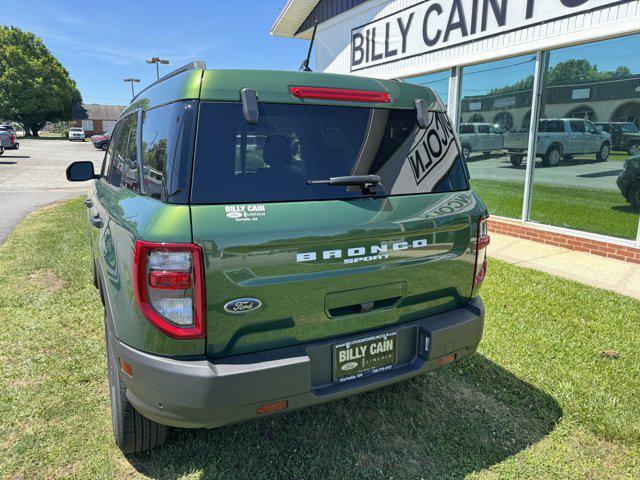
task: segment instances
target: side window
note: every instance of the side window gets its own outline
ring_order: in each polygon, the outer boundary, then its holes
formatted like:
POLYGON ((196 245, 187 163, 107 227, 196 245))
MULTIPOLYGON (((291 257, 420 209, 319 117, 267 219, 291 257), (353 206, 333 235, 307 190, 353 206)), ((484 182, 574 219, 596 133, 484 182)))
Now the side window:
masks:
POLYGON ((121 121, 116 124, 113 131, 108 150, 105 154, 103 162, 101 171, 101 175, 106 179, 110 169, 111 163, 112 158, 115 147, 115 143, 117 142, 121 129, 123 122, 121 121))
POLYGON ((599 132, 597 128, 590 122, 585 122, 586 126, 586 131, 591 134, 599 134, 599 132))
POLYGON ((551 120, 547 121, 541 121, 539 132, 556 133, 562 133, 565 131, 564 126, 564 122, 559 120, 551 120))
MULTIPOLYGON (((142 152, 142 176, 144 184, 145 194, 156 199, 173 203, 187 203, 189 196, 197 107, 197 102, 193 101, 178 102, 148 110, 143 113, 142 122, 141 148, 142 152)), ((259 164, 261 157, 258 153, 262 148, 263 138, 256 136, 247 136, 248 149, 252 152, 245 161, 259 164)))
POLYGON ((461 124, 460 126, 459 133, 462 134, 470 134, 474 133, 473 126, 474 125, 468 124, 461 124))
POLYGON ((585 132, 585 123, 580 121, 570 121, 570 125, 572 132, 583 133, 585 132))
POLYGON ((482 134, 486 134, 490 133, 490 129, 489 125, 478 125, 478 133, 482 134))
POLYGON ((113 149, 113 153, 111 159, 111 167, 108 173, 107 180, 109 183, 117 187, 125 187, 138 192, 140 184, 137 153, 137 139, 138 117, 137 112, 129 115, 122 120, 122 125, 119 129, 118 135, 112 139, 113 149))

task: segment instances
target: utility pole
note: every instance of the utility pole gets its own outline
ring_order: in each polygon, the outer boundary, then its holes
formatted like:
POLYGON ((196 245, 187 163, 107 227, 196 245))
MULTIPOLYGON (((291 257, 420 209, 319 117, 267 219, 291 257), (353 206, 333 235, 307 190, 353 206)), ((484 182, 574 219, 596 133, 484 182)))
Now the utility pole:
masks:
POLYGON ((130 77, 132 78, 127 78, 123 79, 124 82, 128 82, 131 83, 132 97, 132 98, 135 97, 134 87, 134 83, 139 83, 140 81, 139 79, 130 77))
POLYGON ((158 58, 160 57, 152 57, 154 58, 147 59, 146 62, 147 63, 156 65, 156 69, 157 79, 158 81, 160 77, 159 74, 159 64, 161 64, 165 65, 169 64, 169 60, 158 58))

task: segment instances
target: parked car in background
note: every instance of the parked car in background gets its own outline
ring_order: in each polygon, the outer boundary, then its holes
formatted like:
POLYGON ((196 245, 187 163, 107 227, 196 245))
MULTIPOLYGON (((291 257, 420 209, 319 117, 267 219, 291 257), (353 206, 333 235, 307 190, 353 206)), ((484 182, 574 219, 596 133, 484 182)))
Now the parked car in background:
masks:
POLYGON ((617 180, 617 185, 623 195, 633 208, 638 209, 640 208, 640 156, 633 156, 635 157, 630 157, 623 163, 623 168, 619 173, 617 180))
POLYGON ((100 150, 107 151, 111 137, 111 132, 99 135, 95 135, 90 138, 95 148, 100 150))
MULTIPOLYGON (((607 161, 611 150, 611 134, 599 131, 592 122, 581 119, 565 118, 539 120, 536 155, 542 158, 543 166, 557 166, 564 160, 570 160, 576 155, 595 154, 598 161, 607 161)), ((528 140, 528 132, 509 132, 504 134, 504 148, 510 156, 511 163, 515 166, 520 166, 527 152, 528 140)))
POLYGON ((490 154, 494 150, 501 150, 503 146, 503 131, 497 127, 488 123, 462 123, 459 129, 459 136, 461 144, 463 160, 467 161, 472 152, 481 151, 485 156, 490 154))
POLYGON ((17 138, 15 129, 13 126, 4 124, 6 125, 0 125, 0 132, 6 132, 9 136, 8 142, 3 142, 3 146, 5 150, 15 150, 19 149, 19 142, 16 141, 16 137, 17 138))
POLYGON ((14 148, 15 140, 15 134, 11 133, 7 131, 0 131, 0 147, 2 147, 2 154, 6 150, 14 148))
POLYGON ((73 181, 94 180, 86 204, 93 260, 94 282, 103 301, 112 425, 117 444, 126 454, 154 448, 166 440, 169 426, 189 428, 215 427, 328 402, 415 377, 474 354, 482 336, 485 312, 479 292, 486 273, 487 207, 471 189, 454 130, 437 95, 429 88, 402 82, 321 73, 231 70, 226 72, 203 70, 195 63, 171 73, 141 92, 119 119, 99 175, 90 161, 72 163, 66 177, 73 181), (229 91, 239 97, 229 102, 229 91))
POLYGON ((634 122, 614 122, 606 123, 600 122, 595 124, 600 131, 608 132, 611 136, 612 150, 619 151, 626 151, 630 156, 640 155, 640 130, 634 122))
POLYGON ((84 130, 80 127, 71 127, 69 130, 68 137, 70 141, 85 141, 85 135, 84 130))

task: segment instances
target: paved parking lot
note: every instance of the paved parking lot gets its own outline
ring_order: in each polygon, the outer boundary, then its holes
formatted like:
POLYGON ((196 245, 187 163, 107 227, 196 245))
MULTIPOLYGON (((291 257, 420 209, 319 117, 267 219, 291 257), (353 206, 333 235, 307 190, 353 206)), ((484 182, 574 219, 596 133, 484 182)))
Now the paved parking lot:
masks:
MULTIPOLYGON (((540 159, 536 160, 535 179, 536 183, 542 183, 552 185, 592 189, 591 188, 613 191, 617 192, 616 178, 623 165, 623 161, 596 162, 594 156, 592 155, 584 158, 567 161, 556 167, 544 168, 540 163, 540 159)), ((524 161, 522 166, 518 168, 512 166, 507 155, 495 153, 487 156, 473 153, 468 164, 470 173, 472 179, 480 179, 506 181, 524 184, 526 166, 524 161)))
POLYGON ((60 140, 40 140, 20 139, 20 149, 16 151, 8 150, 0 157, 0 244, 22 218, 32 211, 47 204, 87 193, 89 187, 89 183, 69 183, 65 177, 65 170, 70 163, 81 160, 91 160, 99 169, 104 153, 95 149, 89 141, 83 143, 60 140))

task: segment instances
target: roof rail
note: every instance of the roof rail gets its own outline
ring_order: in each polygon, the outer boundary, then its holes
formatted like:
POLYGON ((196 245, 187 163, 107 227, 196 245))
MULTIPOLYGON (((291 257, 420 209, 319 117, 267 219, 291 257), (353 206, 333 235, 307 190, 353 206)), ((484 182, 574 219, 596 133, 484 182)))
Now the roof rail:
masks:
POLYGON ((206 65, 204 61, 192 61, 174 70, 163 76, 154 82, 148 85, 139 92, 133 97, 132 102, 136 100, 143 92, 156 85, 166 80, 186 71, 199 69, 204 70, 206 69, 206 65))

